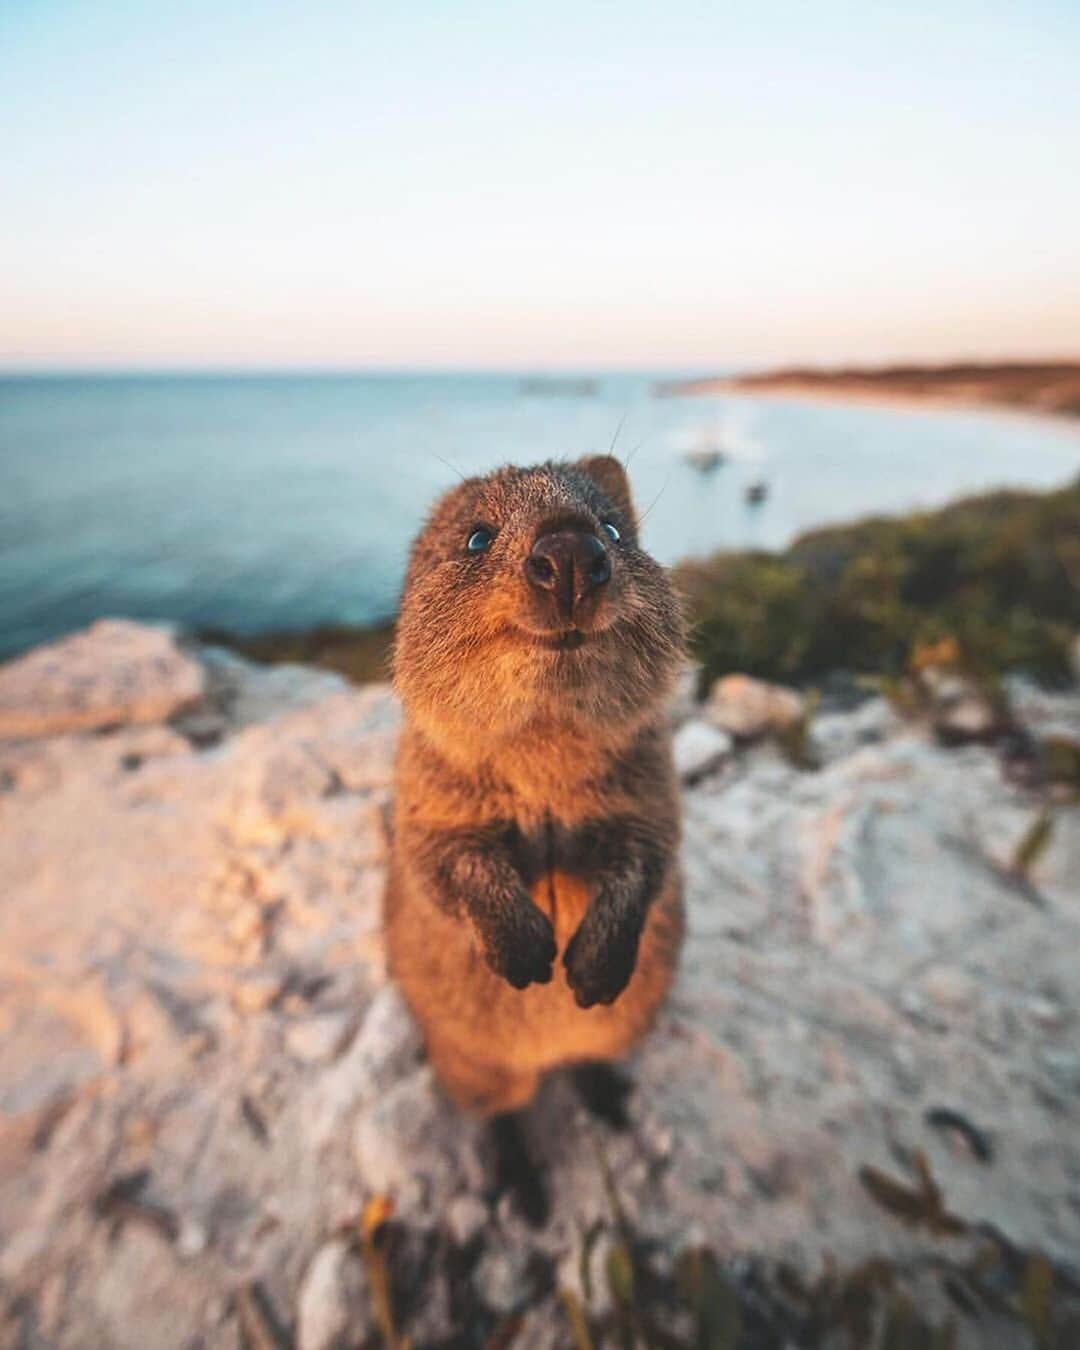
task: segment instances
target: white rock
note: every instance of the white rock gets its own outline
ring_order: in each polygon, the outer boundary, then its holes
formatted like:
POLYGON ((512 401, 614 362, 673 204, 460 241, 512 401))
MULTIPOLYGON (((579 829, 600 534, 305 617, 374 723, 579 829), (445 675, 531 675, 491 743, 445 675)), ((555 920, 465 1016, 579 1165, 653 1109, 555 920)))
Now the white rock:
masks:
POLYGON ((303 1278, 299 1293, 297 1311, 297 1350, 345 1350, 362 1342, 369 1326, 365 1305, 364 1272, 359 1258, 344 1241, 337 1240, 324 1244, 314 1255, 303 1278))
POLYGON ((1059 1000, 1038 995, 1034 995, 1025 1000, 1024 1007, 1027 1014, 1041 1027, 1049 1031, 1062 1031, 1069 1021, 1067 1011, 1059 1000))
POLYGON ((717 680, 711 689, 706 709, 710 722, 740 739, 753 740, 768 734, 780 734, 794 727, 804 715, 804 701, 797 692, 785 687, 764 682, 743 674, 733 674, 717 680))
POLYGON ((948 668, 929 666, 919 671, 918 680, 930 700, 930 718, 935 731, 943 741, 951 744, 989 739, 999 730, 1001 719, 984 692, 971 680, 948 668))
POLYGON ((143 1343, 172 1350, 205 1342, 204 1323, 207 1307, 205 1283, 198 1261, 184 1262, 161 1233, 147 1224, 123 1223, 109 1251, 109 1260, 102 1265, 82 1306, 81 1325, 75 1332, 65 1327, 63 1338, 65 1344, 122 1347, 136 1345, 131 1328, 153 1326, 160 1329, 160 1335, 149 1334, 143 1343))
POLYGON ((228 731, 229 725, 223 714, 214 710, 197 709, 191 712, 178 715, 172 725, 193 745, 200 748, 209 748, 219 743, 228 731))
POLYGON ((953 699, 936 709, 934 715, 935 730, 946 739, 952 741, 981 740, 991 737, 999 727, 999 718, 987 700, 976 692, 953 699))
POLYGON ((179 649, 172 631, 119 620, 102 620, 86 630, 54 644, 37 649, 0 667, 0 740, 44 736, 121 724, 161 721, 203 696, 206 676, 202 667, 179 649))
POLYGON ((818 714, 813 720, 810 733, 810 743, 815 756, 821 763, 829 763, 853 753, 863 746, 877 743, 898 732, 903 724, 885 697, 876 697, 867 700, 851 712, 818 714))
POLYGON ((1071 1048, 1053 1046, 1043 1048, 1040 1053, 1041 1058, 1062 1091, 1073 1096, 1080 1096, 1080 1053, 1071 1048))
POLYGON ((265 1011, 281 994, 283 986, 282 976, 273 972, 257 972, 237 983, 232 992, 232 1001, 237 1010, 246 1013, 257 1013, 265 1011))
POLYGON ((336 1057, 345 1045, 354 1022, 354 1015, 344 1009, 304 1018, 290 1025, 286 1032, 286 1045, 289 1052, 301 1061, 310 1062, 328 1061, 336 1057))
POLYGON ((352 1112, 413 1072, 420 1062, 422 1050, 419 1033, 396 986, 386 986, 378 991, 370 1003, 358 1032, 343 1054, 319 1076, 310 1097, 306 1123, 313 1139, 320 1146, 326 1144, 343 1128, 352 1112))
POLYGON ((954 1018, 967 1012, 977 1000, 978 985, 971 975, 952 965, 935 965, 926 972, 920 981, 919 988, 941 1014, 954 1018))
POLYGON ((360 1111, 353 1133, 354 1157, 362 1183, 369 1190, 390 1195, 401 1213, 422 1210, 428 1214, 444 1212, 451 1198, 462 1189, 480 1182, 484 1174, 479 1158, 477 1129, 461 1117, 439 1090, 430 1067, 424 1066, 395 1084, 360 1111))
POLYGON ((190 1258, 200 1255, 206 1248, 208 1244, 208 1235, 204 1227, 195 1221, 188 1219, 181 1222, 176 1241, 176 1249, 182 1256, 190 1258))
POLYGON ((1033 735, 1041 739, 1051 737, 1080 742, 1080 702, 1074 690, 1054 691, 1044 689, 1027 677, 1014 675, 1004 679, 1010 707, 1013 713, 1033 735))
POLYGON ((469 1193, 464 1193, 453 1198, 447 1207, 445 1217, 447 1229, 454 1242, 459 1246, 465 1246, 485 1230, 490 1221, 490 1212, 487 1205, 478 1197, 469 1193))
MULTIPOLYGON (((598 1223, 612 1231, 612 1206, 598 1154, 630 1222, 665 1260, 697 1240, 735 1261, 780 1254, 811 1279, 830 1253, 841 1271, 879 1254, 901 1269, 924 1258, 935 1239, 880 1212, 857 1179, 864 1162, 916 1184, 901 1160, 924 1150, 952 1213, 1058 1259, 1080 1251, 1080 1137, 1074 1126, 1080 993, 1076 949, 1080 817, 1062 808, 1027 888, 1009 870, 1014 847, 1042 803, 1003 777, 999 757, 983 745, 946 751, 916 723, 902 728, 870 704, 836 720, 834 754, 819 773, 797 772, 768 741, 734 759, 729 771, 683 793, 687 933, 673 996, 630 1059, 632 1135, 616 1135, 584 1113, 566 1074, 551 1075, 529 1111, 526 1135, 550 1189, 551 1221, 529 1231, 506 1193, 492 1203, 483 1128, 452 1109, 434 1082, 412 1019, 387 975, 378 929, 396 705, 386 690, 339 689, 283 711, 268 700, 259 718, 202 754, 161 725, 0 746, 0 1303, 20 1309, 14 1326, 58 1346, 223 1344, 234 1331, 237 1281, 257 1280, 280 1325, 294 1324, 305 1344, 335 1344, 358 1267, 332 1235, 353 1232, 371 1194, 395 1201, 394 1278, 416 1280, 400 1329, 418 1345, 460 1336, 448 1290, 458 1240, 478 1247, 479 1288, 493 1308, 526 1308, 523 1347, 567 1334, 558 1295, 532 1287, 535 1268, 571 1285, 574 1242, 598 1223), (114 1225, 94 1211, 115 1167, 149 1174, 143 1201, 181 1217, 175 1242, 134 1214, 114 1225), (925 1122, 926 1108, 946 1103, 995 1134, 992 1168, 956 1155, 925 1122), (338 1037, 319 1007, 354 1010, 359 1030, 335 1060, 318 1058, 338 1037)), ((1080 695, 1056 694, 1043 723, 1075 717, 1080 695)), ((590 1263, 594 1299, 606 1290, 601 1240, 590 1263)), ((363 1310, 345 1331, 346 1344, 372 1335, 363 1310)))
POLYGON ((246 660, 225 649, 209 647, 202 650, 202 658, 208 669, 213 696, 223 707, 229 724, 235 728, 258 724, 310 706, 349 688, 348 681, 333 672, 292 664, 266 665, 246 660))
POLYGON ((728 733, 699 720, 692 720, 684 723, 675 734, 673 747, 676 770, 683 782, 695 782, 718 766, 733 750, 733 741, 728 733))
POLYGON ((478 1264, 472 1278, 478 1293, 487 1306, 498 1313, 508 1314, 526 1305, 534 1291, 534 1283, 529 1276, 529 1252, 527 1248, 496 1248, 486 1253, 478 1264))

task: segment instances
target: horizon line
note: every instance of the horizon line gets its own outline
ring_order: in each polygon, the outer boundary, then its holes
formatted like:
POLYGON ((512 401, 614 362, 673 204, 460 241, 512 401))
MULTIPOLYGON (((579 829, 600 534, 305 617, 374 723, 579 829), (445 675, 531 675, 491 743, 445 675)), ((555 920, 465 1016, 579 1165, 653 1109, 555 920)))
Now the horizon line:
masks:
POLYGON ((612 365, 476 365, 460 366, 419 363, 415 365, 266 363, 225 363, 209 365, 175 364, 82 364, 28 365, 0 363, 0 378, 59 378, 75 376, 109 377, 158 376, 208 376, 221 377, 289 375, 330 376, 445 376, 449 377, 499 375, 533 378, 597 377, 625 375, 686 375, 690 378, 732 373, 737 369, 757 369, 753 367, 628 364, 612 365))
POLYGON ((29 364, 0 362, 0 379, 25 378, 172 378, 313 377, 441 377, 496 376, 557 379, 569 377, 670 376, 697 379, 799 370, 872 372, 906 368, 932 370, 953 367, 1039 366, 1080 363, 1080 353, 1060 353, 1037 356, 1019 356, 1003 353, 992 356, 957 355, 928 360, 886 358, 871 362, 786 360, 708 365, 628 363, 624 364, 532 365, 482 364, 459 366, 420 362, 416 364, 328 363, 216 363, 212 364, 154 363, 81 363, 29 364))

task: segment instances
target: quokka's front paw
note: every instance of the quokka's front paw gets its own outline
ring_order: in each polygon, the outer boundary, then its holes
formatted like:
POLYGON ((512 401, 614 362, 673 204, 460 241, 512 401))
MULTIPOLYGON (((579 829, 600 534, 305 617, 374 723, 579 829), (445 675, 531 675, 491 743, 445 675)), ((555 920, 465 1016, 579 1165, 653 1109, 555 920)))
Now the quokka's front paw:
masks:
POLYGON ((640 932, 636 925, 614 922, 610 916, 594 905, 588 912, 567 947, 563 958, 569 984, 580 1007, 587 1008, 597 1004, 611 1004, 625 988, 633 973, 636 963, 640 932))
POLYGON ((552 966, 557 950, 551 921, 523 894, 499 912, 497 918, 486 925, 482 935, 484 956, 490 968, 516 988, 523 989, 531 983, 549 983, 552 977, 552 966))

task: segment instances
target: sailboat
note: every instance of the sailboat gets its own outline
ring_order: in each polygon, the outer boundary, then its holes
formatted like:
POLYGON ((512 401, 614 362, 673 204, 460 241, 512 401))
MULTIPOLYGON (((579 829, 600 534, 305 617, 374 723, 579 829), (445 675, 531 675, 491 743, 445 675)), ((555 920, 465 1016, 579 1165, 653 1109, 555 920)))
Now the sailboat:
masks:
POLYGON ((685 461, 700 472, 706 474, 713 472, 727 461, 728 455, 722 447, 718 435, 714 432, 703 431, 698 445, 684 454, 685 461))

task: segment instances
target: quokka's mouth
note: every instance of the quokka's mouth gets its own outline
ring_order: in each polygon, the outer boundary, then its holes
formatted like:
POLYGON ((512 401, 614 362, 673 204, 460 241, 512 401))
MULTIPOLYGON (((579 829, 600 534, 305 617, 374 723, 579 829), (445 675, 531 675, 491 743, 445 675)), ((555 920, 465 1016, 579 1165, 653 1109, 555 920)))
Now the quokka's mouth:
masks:
POLYGON ((611 631, 611 626, 561 628, 557 629, 537 629, 522 623, 514 626, 516 640, 532 648, 555 653, 573 653, 593 648, 604 641, 611 631))
POLYGON ((545 634, 536 634, 532 635, 535 642, 549 650, 566 652, 579 650, 588 639, 589 635, 577 629, 572 629, 567 631, 545 634))

